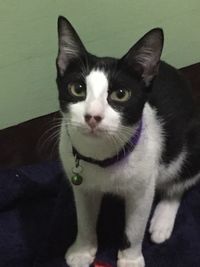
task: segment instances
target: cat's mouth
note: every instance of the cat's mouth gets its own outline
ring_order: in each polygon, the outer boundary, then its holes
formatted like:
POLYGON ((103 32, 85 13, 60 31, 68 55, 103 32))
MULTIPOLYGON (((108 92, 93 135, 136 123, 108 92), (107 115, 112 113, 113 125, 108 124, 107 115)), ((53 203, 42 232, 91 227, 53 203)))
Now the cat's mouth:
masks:
POLYGON ((107 131, 101 127, 97 126, 99 127, 92 128, 85 126, 87 125, 82 125, 82 127, 77 127, 76 131, 77 130, 78 130, 80 134, 84 136, 84 137, 95 138, 99 138, 104 137, 107 133, 107 131))
POLYGON ((82 130, 81 133, 85 136, 92 137, 92 138, 96 137, 95 138, 104 136, 105 135, 105 131, 99 128, 95 129, 92 129, 86 128, 82 130))
POLYGON ((68 130, 69 129, 71 133, 70 134, 74 135, 78 134, 81 138, 81 136, 88 138, 104 138, 111 134, 109 131, 109 129, 107 129, 99 125, 97 127, 93 128, 90 127, 85 124, 81 124, 81 123, 74 125, 70 123, 68 126, 68 130))

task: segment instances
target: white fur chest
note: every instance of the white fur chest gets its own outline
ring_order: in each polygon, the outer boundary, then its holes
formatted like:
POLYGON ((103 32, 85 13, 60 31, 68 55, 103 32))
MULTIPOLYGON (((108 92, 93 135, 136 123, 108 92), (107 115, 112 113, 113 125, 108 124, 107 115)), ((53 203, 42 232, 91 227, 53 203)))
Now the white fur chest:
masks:
MULTIPOLYGON (((120 162, 114 164, 109 167, 103 168, 96 165, 81 161, 80 163, 83 168, 82 177, 83 175, 83 182, 79 187, 85 190, 93 190, 120 194, 126 192, 131 188, 131 190, 135 189, 135 191, 139 190, 142 186, 147 186, 152 176, 157 177, 158 164, 161 152, 162 144, 162 139, 161 128, 155 116, 154 110, 146 103, 143 114, 143 129, 138 143, 134 150, 120 162)), ((63 166, 69 178, 72 174, 72 169, 75 165, 74 158, 72 154, 71 142, 64 126, 62 126, 60 140, 60 154, 63 166)))

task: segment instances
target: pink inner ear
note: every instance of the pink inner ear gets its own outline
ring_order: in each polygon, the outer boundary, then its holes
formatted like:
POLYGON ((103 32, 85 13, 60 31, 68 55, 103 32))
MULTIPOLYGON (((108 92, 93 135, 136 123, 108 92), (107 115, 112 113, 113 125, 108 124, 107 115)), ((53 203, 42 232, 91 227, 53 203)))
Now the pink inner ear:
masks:
POLYGON ((65 57, 63 54, 59 54, 58 58, 57 59, 57 64, 61 75, 63 75, 66 69, 66 64, 65 60, 66 62, 65 57))
POLYGON ((133 67, 136 73, 142 77, 146 84, 148 86, 150 82, 153 78, 154 76, 158 74, 159 67, 159 63, 157 63, 154 65, 153 66, 152 62, 145 62, 141 63, 137 62, 135 63, 134 63, 133 67))
POLYGON ((150 31, 143 36, 128 52, 123 59, 129 66, 133 68, 133 70, 141 76, 147 85, 149 84, 149 83, 158 72, 160 59, 161 54, 163 46, 163 33, 161 29, 157 28, 150 31))
POLYGON ((145 72, 153 72, 150 70, 155 68, 153 67, 156 66, 160 59, 160 54, 158 50, 154 47, 151 48, 147 47, 141 47, 137 54, 136 54, 135 58, 136 62, 142 65, 145 72))
POLYGON ((86 52, 85 48, 75 30, 67 19, 63 17, 59 17, 58 22, 58 33, 59 47, 59 51, 57 59, 57 64, 61 75, 63 75, 71 60, 75 59, 79 59, 81 54, 86 52))
POLYGON ((157 75, 159 67, 160 55, 159 51, 154 50, 149 48, 144 48, 146 47, 142 48, 141 49, 140 51, 135 57, 136 64, 135 62, 134 67, 137 73, 139 70, 139 73, 142 77, 147 85, 148 85, 154 76, 157 75))

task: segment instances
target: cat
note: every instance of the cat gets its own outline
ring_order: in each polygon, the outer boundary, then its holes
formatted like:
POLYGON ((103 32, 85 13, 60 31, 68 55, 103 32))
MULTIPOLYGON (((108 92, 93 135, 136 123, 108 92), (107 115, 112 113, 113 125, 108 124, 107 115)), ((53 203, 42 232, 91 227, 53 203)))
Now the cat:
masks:
POLYGON ((88 52, 73 27, 67 19, 60 16, 58 20, 58 43, 59 49, 56 63, 57 69, 57 83, 60 107, 62 118, 59 143, 59 152, 63 167, 72 185, 76 207, 78 232, 75 241, 66 253, 66 262, 71 267, 87 267, 93 262, 97 248, 96 224, 102 197, 106 192, 122 197, 125 202, 125 233, 130 246, 118 252, 117 267, 144 267, 145 263, 141 248, 145 230, 156 191, 159 195, 160 200, 156 207, 150 223, 149 231, 151 240, 156 243, 161 243, 170 238, 181 199, 184 192, 197 183, 200 177, 200 141, 198 135, 198 124, 195 119, 195 109, 189 85, 177 70, 160 59, 164 40, 162 28, 152 29, 147 33, 120 59, 108 57, 97 57, 88 52))

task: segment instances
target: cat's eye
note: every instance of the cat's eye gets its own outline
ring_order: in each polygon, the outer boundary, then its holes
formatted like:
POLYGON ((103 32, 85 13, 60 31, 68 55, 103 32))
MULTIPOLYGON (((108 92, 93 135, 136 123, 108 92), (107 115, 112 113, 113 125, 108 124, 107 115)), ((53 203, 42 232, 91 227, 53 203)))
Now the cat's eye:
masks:
POLYGON ((129 100, 131 96, 131 91, 128 89, 120 89, 116 91, 114 91, 112 92, 109 97, 111 100, 119 102, 124 102, 129 100))
POLYGON ((86 96, 86 89, 84 85, 80 83, 69 83, 68 86, 68 90, 70 93, 72 95, 76 97, 83 98, 83 100, 86 96))

